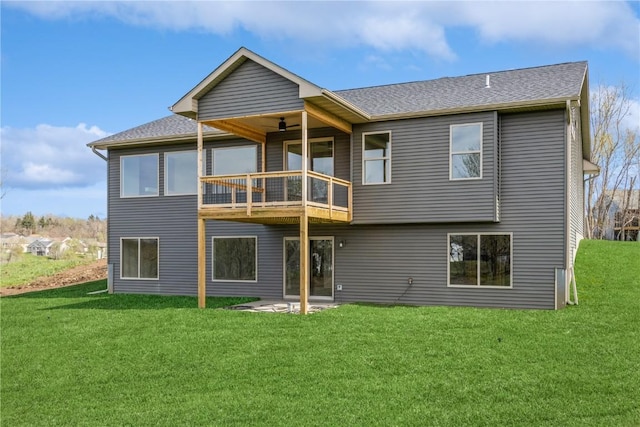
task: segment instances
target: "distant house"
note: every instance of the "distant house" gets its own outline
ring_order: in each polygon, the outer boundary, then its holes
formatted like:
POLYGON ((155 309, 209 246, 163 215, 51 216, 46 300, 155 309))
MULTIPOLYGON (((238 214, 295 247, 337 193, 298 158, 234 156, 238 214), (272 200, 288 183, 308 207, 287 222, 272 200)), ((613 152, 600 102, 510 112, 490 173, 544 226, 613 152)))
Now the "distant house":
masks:
MULTIPOLYGON (((18 246, 22 246, 26 245, 25 241, 27 240, 23 237, 15 233, 3 233, 0 237, 0 245, 3 252, 9 251, 18 246)), ((22 252, 26 252, 26 246, 22 248, 22 252)))
POLYGON ((108 253, 113 293, 132 293, 197 295, 202 308, 208 296, 242 295, 299 301, 304 314, 308 300, 553 309, 565 307, 576 250, 583 233, 584 175, 598 168, 590 162, 588 63, 578 62, 337 91, 325 89, 242 47, 171 107, 174 114, 88 144, 93 149, 107 150, 108 186, 108 253))
POLYGON ((68 243, 71 239, 68 237, 63 239, 57 238, 50 238, 42 237, 44 238, 39 238, 31 242, 27 247, 27 252, 37 256, 47 256, 52 255, 52 251, 56 243, 60 244, 59 252, 64 252, 68 247, 68 243))
POLYGON ((629 240, 633 241, 640 240, 640 190, 618 190, 616 191, 607 191, 606 196, 611 203, 605 228, 605 238, 612 240, 629 240))

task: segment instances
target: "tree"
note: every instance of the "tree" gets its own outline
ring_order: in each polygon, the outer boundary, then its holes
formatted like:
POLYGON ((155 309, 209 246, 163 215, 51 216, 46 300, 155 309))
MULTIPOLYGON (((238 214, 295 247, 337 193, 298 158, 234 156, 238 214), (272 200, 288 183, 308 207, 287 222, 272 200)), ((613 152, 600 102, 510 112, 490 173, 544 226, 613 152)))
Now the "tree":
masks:
POLYGON ((7 263, 12 262, 19 260, 22 256, 23 254, 23 250, 21 245, 17 244, 10 247, 7 251, 7 263))
POLYGON ((592 161, 600 167, 600 175, 587 180, 586 191, 586 230, 588 238, 602 239, 607 237, 607 230, 613 213, 612 206, 616 198, 621 192, 630 191, 639 180, 640 172, 640 142, 638 124, 630 122, 633 104, 629 94, 629 88, 622 82, 619 86, 598 86, 592 94, 591 101, 592 161))
POLYGON ((30 234, 34 232, 35 232, 37 224, 34 216, 29 210, 19 221, 19 226, 25 234, 26 233, 30 234))
POLYGON ((63 259, 62 258, 66 249, 61 242, 54 242, 51 246, 49 252, 49 257, 55 260, 63 259))

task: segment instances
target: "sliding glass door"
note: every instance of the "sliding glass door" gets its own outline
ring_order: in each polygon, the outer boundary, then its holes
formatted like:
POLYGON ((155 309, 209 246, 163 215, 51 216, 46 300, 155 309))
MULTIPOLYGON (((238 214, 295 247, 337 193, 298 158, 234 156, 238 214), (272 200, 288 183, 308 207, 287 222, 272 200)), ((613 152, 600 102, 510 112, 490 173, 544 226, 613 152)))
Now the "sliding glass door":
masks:
MULTIPOLYGON (((334 257, 333 244, 333 237, 311 237, 310 242, 310 257, 308 262, 309 288, 309 298, 318 299, 333 299, 333 261, 334 257)), ((284 297, 298 297, 300 286, 300 242, 299 238, 285 238, 284 245, 284 297)))

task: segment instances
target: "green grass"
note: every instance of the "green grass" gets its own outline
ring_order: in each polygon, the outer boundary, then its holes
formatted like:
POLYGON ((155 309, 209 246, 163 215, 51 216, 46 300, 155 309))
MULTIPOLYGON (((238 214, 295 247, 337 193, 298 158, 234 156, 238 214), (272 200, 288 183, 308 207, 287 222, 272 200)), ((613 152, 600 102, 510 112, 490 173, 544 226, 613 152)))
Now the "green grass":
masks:
POLYGON ((5 287, 26 284, 39 277, 50 276, 70 268, 81 264, 93 262, 95 259, 78 257, 70 259, 66 259, 54 260, 45 256, 37 256, 28 254, 22 254, 18 260, 7 263, 0 264, 0 287, 5 287))
MULTIPOLYGON (((196 298, 123 295, 86 295, 87 291, 104 288, 101 282, 1 299, 1 425, 339 425, 485 425, 640 426, 640 245, 633 243, 582 241, 576 267, 581 304, 558 312, 438 307, 379 307, 367 305, 348 305, 307 316, 196 309, 196 298)), ((209 307, 224 305, 229 301, 210 298, 209 307)))

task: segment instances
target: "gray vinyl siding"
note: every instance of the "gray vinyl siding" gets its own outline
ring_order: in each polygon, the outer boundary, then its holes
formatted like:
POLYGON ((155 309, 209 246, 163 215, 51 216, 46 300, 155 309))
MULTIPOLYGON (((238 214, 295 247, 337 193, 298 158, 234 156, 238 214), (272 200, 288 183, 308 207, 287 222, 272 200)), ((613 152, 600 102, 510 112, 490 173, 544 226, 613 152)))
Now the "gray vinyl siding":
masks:
MULTIPOLYGON (((207 221, 206 232, 206 295, 211 296, 250 296, 268 299, 281 299, 283 295, 282 266, 282 244, 280 238, 282 234, 277 227, 272 227, 254 224, 220 221, 207 221), (231 237, 235 236, 252 237, 257 237, 258 253, 257 282, 228 282, 212 281, 212 237, 231 237)), ((197 271, 197 258, 192 264, 192 268, 197 271)))
POLYGON ((108 240, 109 263, 114 265, 113 292, 156 294, 197 294, 197 268, 193 269, 193 261, 197 261, 197 208, 196 195, 164 196, 164 152, 195 149, 195 143, 158 148, 157 147, 142 149, 109 150, 109 170, 110 182, 108 196, 109 242, 108 240), (146 153, 159 153, 159 197, 120 198, 120 156, 146 153), (159 237, 159 280, 148 280, 121 279, 120 240, 124 237, 159 237))
MULTIPOLYGON (((334 236, 334 284, 341 284, 344 290, 335 292, 336 302, 353 302, 358 301, 386 303, 553 309, 555 294, 555 268, 564 268, 565 200, 563 196, 565 178, 564 111, 556 111, 505 115, 501 117, 502 178, 501 183, 502 197, 501 222, 422 224, 340 225, 310 225, 309 236, 334 236), (512 275, 513 287, 509 289, 447 287, 448 246, 447 233, 512 233, 512 275), (337 244, 341 239, 346 243, 342 249, 337 244), (413 278, 413 285, 407 286, 408 277, 413 278)), ((274 297, 282 297, 283 242, 285 237, 298 237, 298 226, 270 226, 267 233, 260 236, 259 284, 216 286, 208 282, 208 295, 225 295, 234 290, 236 294, 257 289, 264 293, 273 291, 274 297), (270 251, 264 254, 265 245, 270 251)), ((247 226, 238 223, 236 234, 249 235, 247 226)), ((281 153, 273 141, 268 153, 281 153)), ((279 171, 279 164, 269 166, 279 171)))
POLYGON ((310 235, 334 235, 337 242, 343 238, 346 242, 345 248, 335 248, 335 283, 343 286, 343 292, 336 292, 336 301, 361 301, 431 305, 449 305, 553 309, 555 292, 555 268, 564 268, 564 235, 565 201, 564 196, 564 111, 515 114, 502 116, 502 214, 500 223, 428 224, 340 226, 311 226, 310 235), (447 287, 448 233, 513 233, 512 289, 465 288, 447 287), (406 280, 413 277, 413 285, 409 288, 406 280))
MULTIPOLYGON (((554 309, 555 268, 564 268, 565 228, 565 116, 563 110, 554 111, 501 115, 500 120, 501 177, 500 181, 501 219, 497 224, 490 219, 481 221, 410 224, 310 225, 309 236, 334 236, 334 284, 342 284, 343 290, 334 294, 337 302, 361 301, 427 305, 448 305, 554 309), (448 241, 446 233, 513 233, 512 289, 462 288, 447 286, 448 241), (346 241, 345 247, 339 249, 337 242, 346 241), (408 277, 413 278, 413 286, 406 285, 408 277)), ((163 152, 195 148, 195 143, 144 149, 111 150, 109 164, 109 261, 114 264, 114 292, 197 295, 197 229, 195 196, 162 196, 164 179, 163 152), (120 155, 160 152, 160 197, 119 199, 120 155), (156 281, 120 280, 120 237, 160 237, 160 279, 156 281)), ((207 221, 206 250, 207 296, 242 295, 281 299, 283 295, 283 248, 285 236, 295 237, 300 233, 297 226, 271 226, 226 222, 207 221), (236 282, 212 282, 211 277, 211 248, 213 236, 256 236, 258 240, 258 283, 236 282)), ((335 139, 334 169, 338 177, 350 177, 349 136, 329 129, 317 130, 311 137, 334 135, 335 139)), ((284 140, 300 139, 300 131, 270 134, 267 145, 267 170, 282 170, 284 140)), ((495 206, 493 192, 496 184, 489 180, 491 205, 495 206)), ((393 159, 397 161, 398 143, 394 135, 393 159)), ((354 151, 360 151, 361 139, 354 139, 354 151)), ((354 161, 356 180, 360 177, 359 162, 354 161)), ((386 201, 377 207, 393 208, 393 201, 386 201)), ((205 143, 207 149, 230 142, 205 143)), ((485 124, 485 132, 496 133, 495 129, 485 124)), ((451 120, 441 118, 447 131, 451 120)), ((239 139, 232 144, 253 144, 239 139)), ((495 114, 485 115, 495 124, 495 114)), ((444 157, 448 158, 448 135, 444 157)), ((459 196, 473 206, 462 192, 459 196)), ((487 172, 487 160, 485 156, 485 176, 487 172)), ((448 179, 448 159, 445 173, 448 179)))
MULTIPOLYGON (((109 263, 113 265, 113 278, 114 292, 177 295, 194 295, 197 291, 197 196, 193 195, 164 196, 164 153, 172 151, 196 150, 196 141, 187 143, 157 147, 115 150, 109 150, 108 174, 110 181, 108 192, 108 217, 109 221, 108 254, 109 263), (120 198, 120 157, 124 155, 159 153, 159 197, 120 198), (121 279, 120 254, 120 240, 124 237, 159 237, 159 280, 121 279)), ((207 157, 207 169, 210 173, 212 163, 211 148, 219 146, 229 146, 250 145, 258 147, 255 143, 240 139, 234 139, 223 142, 206 143, 207 157)), ((261 152, 258 148, 258 166, 261 160, 261 152)), ((208 223, 208 231, 214 226, 208 223)))
POLYGON ((423 223, 485 221, 492 222, 497 220, 497 193, 496 130, 497 114, 493 112, 381 122, 355 126, 353 136, 353 195, 354 201, 353 224, 398 223, 423 223), (483 123, 482 179, 462 180, 450 180, 450 124, 483 123), (390 184, 362 185, 362 132, 380 132, 391 131, 391 180, 390 184))
MULTIPOLYGON (((299 97, 299 89, 298 85, 268 69, 250 60, 247 60, 198 101, 198 120, 207 120, 245 116, 258 114, 275 113, 298 110, 302 110, 304 103, 299 97)), ((278 121, 273 123, 277 130, 278 121)))

